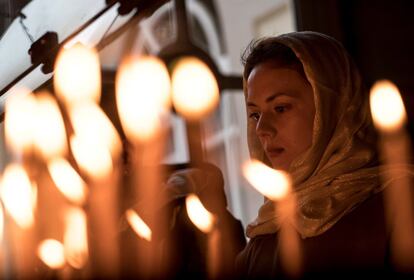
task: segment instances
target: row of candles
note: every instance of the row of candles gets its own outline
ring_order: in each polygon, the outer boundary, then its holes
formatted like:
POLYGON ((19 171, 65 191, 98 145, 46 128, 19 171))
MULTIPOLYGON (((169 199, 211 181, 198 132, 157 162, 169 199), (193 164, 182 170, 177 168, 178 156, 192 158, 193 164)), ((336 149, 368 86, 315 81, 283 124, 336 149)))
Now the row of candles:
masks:
MULTIPOLYGON (((117 131, 107 116, 99 106, 101 83, 99 56, 92 48, 77 44, 61 50, 56 61, 54 76, 55 97, 48 92, 32 93, 21 88, 12 94, 6 103, 5 134, 7 148, 12 152, 13 160, 4 169, 1 181, 0 229, 3 245, 1 256, 4 276, 29 277, 37 261, 42 260, 50 270, 60 271, 61 278, 68 277, 76 271, 86 271, 85 277, 93 275, 117 276, 120 268, 120 252, 115 238, 118 232, 119 189, 121 185, 120 165, 121 141, 117 131)), ((153 232, 167 232, 167 216, 160 216, 157 205, 169 198, 162 197, 162 181, 159 166, 163 156, 166 128, 171 106, 191 124, 197 124, 214 110, 219 101, 219 89, 213 74, 202 61, 194 57, 183 57, 175 63, 171 78, 165 65, 160 59, 150 56, 126 58, 119 67, 116 78, 116 104, 123 131, 130 142, 134 144, 132 158, 134 174, 133 181, 135 196, 144 202, 136 209, 130 208, 123 215, 140 239, 147 242, 149 246, 137 248, 145 263, 139 267, 147 271, 142 274, 148 276, 157 269, 156 247, 152 244, 153 232)), ((275 210, 291 219, 281 227, 282 261, 289 273, 294 276, 301 275, 301 256, 299 239, 293 227, 295 212, 295 198, 288 174, 271 168, 256 160, 250 160, 243 165, 243 173, 252 186, 275 203, 275 210)), ((371 92, 371 106, 374 123, 383 135, 381 143, 385 164, 407 163, 408 137, 404 131, 405 111, 398 89, 389 82, 383 81, 374 85, 371 92), (396 153, 389 150, 396 146, 402 149, 396 153)), ((412 203, 409 195, 410 181, 406 178, 389 187, 390 204, 386 207, 403 214, 397 216, 399 220, 392 221, 400 231, 393 241, 395 261, 398 266, 413 268, 409 259, 414 253, 413 236, 405 233, 414 233, 412 221, 412 203)), ((218 259, 217 252, 220 236, 215 226, 217 217, 205 208, 196 194, 188 194, 186 204, 189 218, 200 230, 209 236, 208 249, 208 269, 211 279, 215 277, 218 259)), ((385 173, 398 178, 395 172, 385 173)), ((188 135, 200 140, 200 136, 188 135)))

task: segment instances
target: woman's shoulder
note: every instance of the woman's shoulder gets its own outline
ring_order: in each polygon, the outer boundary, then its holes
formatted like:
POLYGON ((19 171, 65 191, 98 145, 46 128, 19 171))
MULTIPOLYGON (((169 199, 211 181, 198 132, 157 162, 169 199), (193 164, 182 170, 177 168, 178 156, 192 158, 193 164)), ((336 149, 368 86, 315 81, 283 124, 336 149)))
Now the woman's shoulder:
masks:
MULTIPOLYGON (((311 275, 323 273, 330 273, 336 271, 343 271, 347 273, 370 271, 375 272, 381 272, 386 269, 387 257, 387 236, 384 217, 383 194, 378 193, 360 204, 352 211, 346 215, 332 227, 324 233, 317 236, 301 239, 303 266, 304 273, 311 275)), ((280 269, 280 260, 278 246, 278 234, 259 235, 251 239, 243 251, 238 255, 237 262, 238 271, 250 279, 264 279, 278 276, 280 269)))

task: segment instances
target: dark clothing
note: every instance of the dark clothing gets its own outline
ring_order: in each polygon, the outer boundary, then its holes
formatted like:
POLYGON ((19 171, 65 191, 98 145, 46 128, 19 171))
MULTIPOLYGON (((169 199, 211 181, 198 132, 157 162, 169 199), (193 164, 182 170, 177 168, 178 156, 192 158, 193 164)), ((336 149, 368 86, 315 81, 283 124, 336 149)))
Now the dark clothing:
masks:
MULTIPOLYGON (((302 277, 316 279, 321 276, 331 276, 336 279, 342 276, 349 279, 361 276, 389 276, 391 272, 388 265, 388 240, 385 222, 382 194, 378 194, 362 204, 353 211, 344 217, 330 229, 321 235, 301 240, 301 245, 303 261, 303 268, 302 277)), ((240 274, 241 279, 281 279, 285 278, 280 264, 278 240, 277 234, 268 234, 252 238, 246 247, 239 255, 236 262, 236 269, 240 274)))

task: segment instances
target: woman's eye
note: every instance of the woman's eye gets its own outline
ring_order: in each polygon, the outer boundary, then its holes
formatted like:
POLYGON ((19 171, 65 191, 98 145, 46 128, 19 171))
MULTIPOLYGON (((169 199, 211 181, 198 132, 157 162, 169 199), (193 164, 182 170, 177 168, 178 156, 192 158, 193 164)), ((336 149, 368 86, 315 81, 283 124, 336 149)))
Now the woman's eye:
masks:
POLYGON ((275 112, 279 113, 283 113, 287 111, 289 109, 289 105, 279 105, 274 108, 275 112))
POLYGON ((256 112, 257 113, 251 113, 249 116, 249 118, 254 119, 252 120, 258 121, 260 117, 260 114, 256 112))

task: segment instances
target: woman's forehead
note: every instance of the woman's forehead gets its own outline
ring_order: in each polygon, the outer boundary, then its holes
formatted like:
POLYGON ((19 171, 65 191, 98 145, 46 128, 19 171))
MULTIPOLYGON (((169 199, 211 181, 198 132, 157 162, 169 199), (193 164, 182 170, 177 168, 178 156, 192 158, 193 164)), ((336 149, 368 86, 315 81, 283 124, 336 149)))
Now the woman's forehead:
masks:
POLYGON ((302 77, 296 70, 289 68, 276 68, 267 64, 262 64, 255 67, 251 73, 246 83, 246 94, 247 100, 256 99, 267 101, 283 95, 291 97, 300 97, 301 91, 310 86, 309 82, 302 77))

